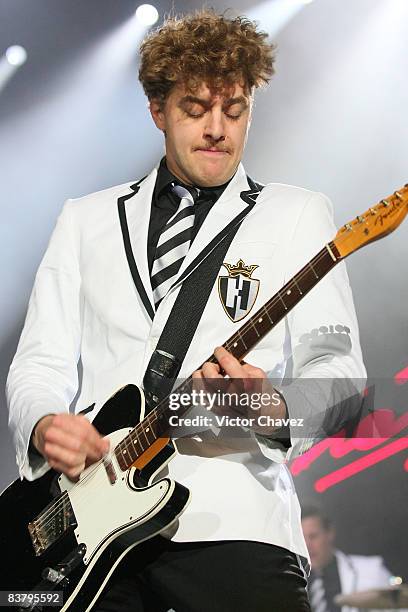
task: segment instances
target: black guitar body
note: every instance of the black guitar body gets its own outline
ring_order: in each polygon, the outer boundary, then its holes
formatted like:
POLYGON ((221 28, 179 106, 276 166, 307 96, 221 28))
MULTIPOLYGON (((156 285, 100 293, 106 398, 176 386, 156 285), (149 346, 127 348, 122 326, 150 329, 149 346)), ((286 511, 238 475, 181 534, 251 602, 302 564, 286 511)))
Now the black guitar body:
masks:
MULTIPOLYGON (((102 539, 98 552, 84 563, 85 545, 75 537, 74 526, 40 556, 36 556, 27 525, 61 494, 57 480, 60 475, 51 469, 42 477, 34 481, 16 480, 0 495, 0 518, 1 524, 0 545, 4 561, 0 574, 0 590, 10 592, 32 591, 63 592, 63 605, 52 607, 38 605, 21 609, 46 610, 68 610, 72 612, 82 612, 91 609, 100 593, 102 583, 106 583, 116 564, 136 544, 157 534, 173 522, 182 512, 189 500, 189 490, 166 478, 160 481, 164 483, 169 491, 160 508, 155 509, 148 518, 136 522, 125 530, 116 529, 113 540, 102 539)), ((142 404, 142 392, 136 385, 127 385, 110 398, 100 410, 93 423, 101 434, 108 435, 120 429, 133 429, 140 419, 140 408, 142 404)), ((159 465, 163 465, 174 452, 173 444, 168 444, 148 467, 141 472, 133 469, 128 472, 129 486, 136 496, 149 491, 149 476, 159 465)), ((93 511, 98 511, 97 499, 93 511)))

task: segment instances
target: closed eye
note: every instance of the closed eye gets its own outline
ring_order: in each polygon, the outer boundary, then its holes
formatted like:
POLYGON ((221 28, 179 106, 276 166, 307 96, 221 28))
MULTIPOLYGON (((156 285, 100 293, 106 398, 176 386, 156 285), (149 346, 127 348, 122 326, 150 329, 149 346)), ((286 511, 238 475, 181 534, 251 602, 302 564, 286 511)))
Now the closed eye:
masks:
POLYGON ((241 117, 242 113, 243 112, 238 113, 238 114, 226 112, 227 113, 225 113, 228 118, 232 120, 237 120, 241 117))
POLYGON ((205 113, 205 111, 201 111, 184 110, 185 114, 193 118, 198 118, 202 117, 205 113))
POLYGON ((224 108, 224 112, 228 118, 235 120, 239 119, 244 112, 246 110, 247 106, 240 102, 241 103, 236 103, 229 105, 224 108))
POLYGON ((194 118, 199 118, 203 116, 206 112, 206 108, 200 103, 196 101, 186 99, 181 102, 180 106, 183 112, 188 116, 194 118))

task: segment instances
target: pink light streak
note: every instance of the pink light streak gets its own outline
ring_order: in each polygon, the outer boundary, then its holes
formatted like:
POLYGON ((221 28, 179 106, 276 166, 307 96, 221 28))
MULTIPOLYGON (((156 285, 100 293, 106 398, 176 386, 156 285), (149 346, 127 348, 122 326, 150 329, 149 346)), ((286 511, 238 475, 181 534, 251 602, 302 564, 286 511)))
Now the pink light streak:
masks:
MULTIPOLYGON (((344 480, 351 477, 360 472, 408 448, 408 438, 403 438, 390 443, 383 447, 374 451, 369 454, 354 461, 348 465, 341 468, 317 480, 314 487, 317 492, 321 493, 344 480)), ((403 465, 408 472, 408 458, 403 465)))
POLYGON ((291 467, 291 472, 295 476, 306 470, 327 450, 334 459, 341 458, 353 452, 361 452, 370 451, 374 448, 380 446, 389 439, 399 434, 408 427, 408 412, 397 419, 392 410, 386 409, 381 409, 372 414, 366 416, 358 425, 355 432, 355 437, 347 439, 343 437, 345 432, 342 430, 335 435, 320 442, 303 455, 295 459, 291 467))
MULTIPOLYGON (((345 431, 343 430, 317 444, 303 455, 295 459, 290 469, 293 476, 297 476, 302 472, 308 470, 326 450, 335 460, 353 452, 371 451, 364 456, 351 462, 350 464, 330 473, 316 481, 314 487, 317 492, 321 493, 350 477, 408 448, 408 437, 401 438, 392 442, 389 441, 396 435, 400 434, 408 425, 408 412, 396 419, 392 410, 382 409, 364 418, 357 427, 353 437, 349 439, 344 438, 345 431), (389 443, 375 450, 371 450, 387 442, 389 443)), ((394 375, 394 384, 401 385, 408 382, 408 365, 394 375)), ((408 458, 404 460, 403 469, 408 472, 408 458)), ((364 395, 368 395, 368 387, 364 391, 364 395)))

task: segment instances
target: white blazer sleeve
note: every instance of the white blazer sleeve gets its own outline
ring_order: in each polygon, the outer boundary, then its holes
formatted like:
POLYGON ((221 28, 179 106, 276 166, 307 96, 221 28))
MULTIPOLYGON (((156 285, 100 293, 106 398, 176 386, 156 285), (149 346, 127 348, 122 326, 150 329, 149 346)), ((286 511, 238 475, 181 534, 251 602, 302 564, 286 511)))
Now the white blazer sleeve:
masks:
MULTIPOLYGON (((297 429, 290 432, 291 446, 286 454, 286 460, 306 451, 317 437, 336 432, 342 420, 344 408, 356 411, 361 402, 361 392, 365 386, 366 371, 362 359, 357 320, 345 263, 341 261, 316 285, 287 316, 286 323, 292 358, 292 382, 280 389, 286 401, 290 418, 296 419, 303 418, 303 430, 297 429), (351 397, 355 399, 347 405, 343 403, 351 397)), ((289 280, 329 242, 335 237, 337 231, 333 221, 332 204, 323 194, 315 193, 306 203, 294 228, 287 255, 288 266, 285 281, 289 280)), ((277 454, 276 445, 264 440, 261 446, 264 453, 276 460, 277 454)))
POLYGON ((17 457, 17 462, 21 477, 33 480, 47 471, 48 465, 43 459, 28 452, 31 433, 38 420, 48 414, 68 411, 78 387, 77 365, 80 351, 80 279, 78 261, 78 246, 79 238, 71 229, 71 201, 67 201, 60 215, 46 252, 37 273, 22 334, 8 376, 6 390, 9 409, 9 423, 13 434, 17 457))

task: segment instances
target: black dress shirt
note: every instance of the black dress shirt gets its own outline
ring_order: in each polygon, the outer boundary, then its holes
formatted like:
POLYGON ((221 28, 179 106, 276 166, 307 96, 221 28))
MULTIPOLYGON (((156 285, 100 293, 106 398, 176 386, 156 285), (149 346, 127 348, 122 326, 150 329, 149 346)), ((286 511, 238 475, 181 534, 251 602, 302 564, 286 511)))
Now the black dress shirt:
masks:
MULTIPOLYGON (((177 210, 181 199, 170 189, 173 183, 179 184, 193 192, 194 197, 197 193, 194 188, 184 184, 171 173, 167 167, 165 158, 163 158, 160 164, 152 199, 150 219, 148 234, 147 253, 149 269, 150 273, 152 268, 157 245, 162 231, 167 222, 177 210)), ((204 188, 199 187, 199 197, 195 199, 194 209, 195 217, 191 242, 194 240, 208 213, 213 205, 222 194, 229 182, 219 186, 204 188)))

